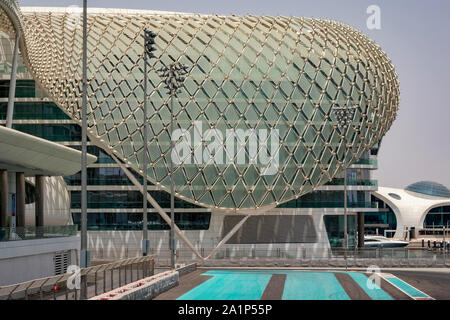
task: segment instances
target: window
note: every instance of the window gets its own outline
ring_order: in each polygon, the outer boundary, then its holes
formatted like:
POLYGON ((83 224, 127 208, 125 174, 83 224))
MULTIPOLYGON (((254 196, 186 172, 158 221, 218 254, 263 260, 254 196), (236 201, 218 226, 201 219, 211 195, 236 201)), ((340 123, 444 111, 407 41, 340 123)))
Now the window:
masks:
POLYGON ((14 124, 13 129, 48 140, 57 142, 74 141, 81 141, 81 129, 78 125, 72 124, 59 124, 55 125, 43 124, 14 124))
MULTIPOLYGON (((109 208, 113 209, 128 208, 142 208, 143 199, 142 194, 138 191, 87 191, 87 204, 88 208, 109 208)), ((163 191, 155 191, 153 190, 149 192, 162 208, 170 208, 170 193, 163 191)), ((81 191, 71 191, 71 208, 81 208, 81 191)), ((175 198, 175 208, 202 208, 194 204, 175 198)), ((149 202, 148 204, 148 208, 153 208, 149 202)))
MULTIPOLYGON (((65 114, 61 109, 51 102, 15 102, 14 107, 14 113, 13 118, 16 120, 70 120, 70 117, 65 114)), ((0 105, 0 119, 5 120, 7 112, 7 102, 2 102, 0 105)))
MULTIPOLYGON (((111 213, 94 213, 92 212, 87 214, 88 219, 87 224, 88 230, 142 230, 142 213, 129 213, 125 212, 111 213)), ((175 224, 182 230, 205 230, 209 229, 211 214, 210 212, 175 212, 175 224)), ((164 221, 158 213, 148 213, 148 230, 169 230, 170 226, 164 221)), ((72 213, 73 222, 78 225, 79 230, 81 226, 81 213, 72 213)))
MULTIPOLYGON (((132 182, 128 178, 125 173, 121 168, 117 167, 102 167, 98 168, 87 168, 87 185, 132 185, 132 182)), ((67 184, 70 185, 77 186, 81 185, 81 171, 76 174, 71 176, 67 176, 64 178, 67 184)))
MULTIPOLYGON (((36 93, 35 84, 34 80, 17 80, 16 83, 15 97, 18 98, 32 98, 36 96, 36 93)), ((8 98, 9 96, 9 88, 10 80, 0 80, 0 98, 8 98)))
MULTIPOLYGON (((344 215, 324 215, 324 221, 326 229, 330 244, 331 248, 340 248, 344 247, 344 241, 345 237, 344 230, 344 215)), ((349 249, 355 246, 355 230, 357 215, 347 215, 347 227, 349 249)))

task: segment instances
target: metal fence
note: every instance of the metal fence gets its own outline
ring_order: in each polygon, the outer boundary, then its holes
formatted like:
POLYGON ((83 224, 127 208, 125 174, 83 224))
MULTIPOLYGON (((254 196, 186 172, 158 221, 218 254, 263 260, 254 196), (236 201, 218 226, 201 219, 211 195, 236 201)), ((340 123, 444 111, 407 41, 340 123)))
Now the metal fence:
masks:
MULTIPOLYGON (((86 297, 89 298, 103 293, 154 274, 154 256, 146 256, 135 258, 122 260, 110 263, 102 264, 86 268, 79 269, 79 277, 86 277, 87 285, 86 297)), ((0 287, 0 300, 24 299, 27 300, 80 300, 80 287, 69 285, 75 283, 75 273, 66 273, 61 275, 37 279, 17 284, 0 287)))
MULTIPOLYGON (((223 248, 218 250, 216 254, 205 261, 199 261, 191 251, 187 249, 176 249, 176 263, 183 263, 198 262, 204 265, 213 264, 226 266, 232 264, 244 266, 263 265, 273 266, 288 264, 292 266, 324 267, 341 266, 368 266, 373 265, 395 267, 441 267, 450 266, 450 262, 448 258, 450 251, 442 248, 428 250, 420 248, 375 248, 353 249, 346 250, 341 248, 319 248, 303 247, 291 248, 275 247, 270 249, 242 248, 223 248)), ((170 257, 170 252, 165 250, 158 251, 158 265, 161 266, 169 265, 170 257)), ((199 251, 205 258, 212 249, 200 248, 199 251)))

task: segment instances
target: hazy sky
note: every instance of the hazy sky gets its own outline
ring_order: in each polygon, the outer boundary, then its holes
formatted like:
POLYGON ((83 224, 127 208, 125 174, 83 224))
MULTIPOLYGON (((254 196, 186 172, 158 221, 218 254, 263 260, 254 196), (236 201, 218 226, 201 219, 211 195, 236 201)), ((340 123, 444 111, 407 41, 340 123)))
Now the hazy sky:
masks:
MULTIPOLYGON (((446 0, 314 0, 250 0, 166 0, 162 1, 140 0, 125 1, 113 0, 88 0, 88 5, 92 7, 144 9, 199 13, 273 15, 325 18, 332 19, 347 23, 363 32, 378 43, 391 59, 399 75, 401 95, 400 109, 397 119, 383 140, 379 156, 379 168, 375 174, 380 186, 402 187, 420 180, 432 180, 450 187, 450 105, 447 98, 449 94, 450 60, 450 1, 446 0), (365 11, 369 5, 378 5, 381 10, 381 30, 369 30, 365 24, 369 15, 365 11)), ((81 0, 19 0, 20 6, 58 6, 83 5, 81 0)))

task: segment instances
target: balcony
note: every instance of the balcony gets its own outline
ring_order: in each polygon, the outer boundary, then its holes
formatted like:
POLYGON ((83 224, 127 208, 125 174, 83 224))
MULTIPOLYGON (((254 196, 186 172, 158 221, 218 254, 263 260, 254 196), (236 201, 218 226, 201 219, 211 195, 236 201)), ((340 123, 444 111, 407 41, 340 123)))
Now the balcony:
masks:
MULTIPOLYGON (((335 201, 323 202, 319 201, 313 202, 289 201, 276 207, 279 208, 343 208, 344 206, 343 201, 335 201)), ((374 209, 378 208, 378 202, 348 202, 347 205, 348 208, 374 208, 374 209)))
POLYGON ((378 162, 377 159, 360 159, 356 162, 352 164, 355 165, 367 165, 371 166, 376 167, 378 166, 378 162))
MULTIPOLYGON (((359 180, 347 179, 347 185, 350 186, 366 186, 377 187, 378 185, 378 181, 376 180, 359 180)), ((328 186, 343 186, 344 184, 344 179, 342 178, 334 178, 333 180, 323 185, 328 186)))

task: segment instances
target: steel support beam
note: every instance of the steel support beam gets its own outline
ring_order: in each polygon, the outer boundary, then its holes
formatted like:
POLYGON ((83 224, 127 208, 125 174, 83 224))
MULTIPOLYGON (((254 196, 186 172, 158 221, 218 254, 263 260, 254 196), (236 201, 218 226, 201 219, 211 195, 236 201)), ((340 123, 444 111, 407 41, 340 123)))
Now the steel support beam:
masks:
POLYGON ((13 115, 14 111, 15 91, 16 87, 17 69, 18 59, 19 43, 20 37, 19 33, 16 32, 15 46, 14 49, 12 67, 9 88, 9 95, 7 108, 6 127, 11 128, 12 126, 13 115))
POLYGON ((233 228, 218 244, 205 259, 206 260, 207 260, 213 256, 232 236, 238 231, 247 220, 250 216, 251 215, 246 215, 240 222, 236 224, 233 228))

